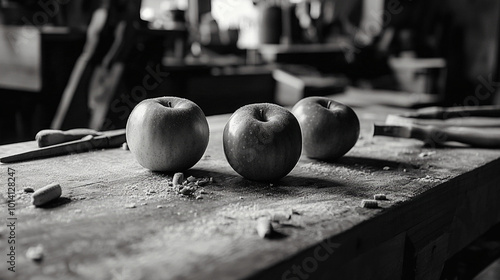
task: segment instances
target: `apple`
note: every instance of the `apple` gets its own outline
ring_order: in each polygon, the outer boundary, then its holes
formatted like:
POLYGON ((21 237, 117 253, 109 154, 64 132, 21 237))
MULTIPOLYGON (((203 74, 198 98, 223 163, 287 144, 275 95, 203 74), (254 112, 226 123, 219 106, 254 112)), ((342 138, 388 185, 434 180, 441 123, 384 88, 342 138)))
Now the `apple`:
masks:
POLYGON ((129 148, 140 165, 153 171, 165 171, 174 172, 189 169, 197 163, 203 155, 207 147, 209 139, 209 128, 207 120, 201 108, 192 101, 177 97, 165 96, 156 98, 145 99, 135 106, 127 120, 126 129, 126 137, 129 148))
POLYGON ((321 97, 313 96, 302 99, 296 103, 292 109, 292 112, 296 117, 301 127, 304 154, 310 158, 324 160, 335 160, 346 154, 356 143, 358 139, 360 131, 360 125, 359 120, 355 112, 350 107, 326 97, 321 97))
POLYGON ((232 168, 239 174, 248 179, 256 181, 275 181, 285 176, 294 168, 300 157, 302 148, 302 143, 300 127, 298 122, 291 112, 284 108, 275 104, 265 103, 258 103, 244 106, 235 111, 226 124, 223 131, 223 147, 226 158, 232 168))

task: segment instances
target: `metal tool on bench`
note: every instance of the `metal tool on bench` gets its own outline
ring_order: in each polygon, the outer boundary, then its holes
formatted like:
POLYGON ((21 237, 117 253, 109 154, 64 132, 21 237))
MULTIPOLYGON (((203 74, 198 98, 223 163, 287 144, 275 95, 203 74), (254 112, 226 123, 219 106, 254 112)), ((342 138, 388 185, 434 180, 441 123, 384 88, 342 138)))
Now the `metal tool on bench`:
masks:
POLYGON ((400 115, 389 115, 384 125, 374 124, 374 136, 387 136, 418 139, 430 144, 442 145, 447 142, 457 142, 469 145, 474 147, 489 148, 500 148, 500 106, 479 106, 475 107, 452 107, 448 108, 436 107, 424 108, 412 113, 400 115))
MULTIPOLYGON (((84 152, 96 149, 101 149, 117 147, 121 146, 126 140, 125 129, 102 132, 97 132, 95 137, 93 133, 84 135, 85 134, 83 130, 66 134, 65 132, 56 130, 52 131, 56 137, 47 137, 52 135, 50 131, 45 131, 36 135, 44 135, 49 140, 44 142, 45 147, 1 158, 0 157, 0 162, 5 163, 10 163, 45 158, 52 157, 74 153, 84 152), (61 138, 70 139, 78 136, 80 139, 67 142, 58 142, 61 138), (79 137, 83 135, 84 138, 79 137)), ((40 136, 37 140, 41 138, 40 136)))

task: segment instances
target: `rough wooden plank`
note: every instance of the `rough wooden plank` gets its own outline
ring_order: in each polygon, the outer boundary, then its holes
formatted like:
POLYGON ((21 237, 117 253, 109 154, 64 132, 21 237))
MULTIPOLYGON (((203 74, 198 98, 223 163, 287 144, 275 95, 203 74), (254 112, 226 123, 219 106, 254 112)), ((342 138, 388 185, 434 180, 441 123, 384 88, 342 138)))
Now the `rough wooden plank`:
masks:
MULTIPOLYGON (((360 255, 353 260, 342 266, 338 275, 340 279, 402 279, 405 243, 405 233, 401 233, 390 240, 382 243, 378 246, 360 255)), ((331 279, 332 274, 330 273, 324 275, 323 279, 331 279)))
POLYGON ((449 235, 446 233, 431 242, 418 252, 416 258, 415 275, 416 275, 415 279, 421 279, 430 280, 434 279, 437 280, 441 279, 441 275, 444 265, 444 264, 447 259, 447 252, 449 239, 449 235))
POLYGON ((500 200, 499 183, 499 179, 494 179, 499 170, 498 166, 481 169, 471 175, 473 179, 464 181, 462 188, 456 190, 459 196, 458 203, 452 224, 450 230, 452 232, 449 251, 448 253, 450 257, 454 254, 473 241, 480 235, 484 234, 488 230, 494 225, 500 222, 500 212, 498 208, 498 204, 500 200))
POLYGON ((4 88, 34 92, 39 92, 42 86, 41 73, 41 38, 39 30, 33 26, 16 26, 0 25, 0 86, 4 88))
POLYGON ((363 253, 352 259, 344 258, 343 252, 349 245, 324 241, 315 246, 307 254, 295 257, 290 261, 279 265, 283 268, 278 270, 276 274, 270 274, 264 273, 254 277, 254 279, 286 279, 290 280, 305 279, 400 279, 402 278, 405 243, 405 233, 402 233, 385 242, 380 243, 373 248, 363 253))

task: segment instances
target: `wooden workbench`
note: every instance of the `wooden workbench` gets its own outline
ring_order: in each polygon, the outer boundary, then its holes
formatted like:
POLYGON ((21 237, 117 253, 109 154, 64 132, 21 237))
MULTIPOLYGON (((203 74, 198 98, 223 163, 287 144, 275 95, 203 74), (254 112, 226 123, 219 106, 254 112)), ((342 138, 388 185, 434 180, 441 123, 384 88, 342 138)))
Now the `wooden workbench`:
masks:
MULTIPOLYGON (((184 174, 199 177, 213 177, 213 181, 197 192, 203 199, 176 194, 168 184, 173 174, 153 173, 141 167, 129 151, 121 149, 102 150, 22 163, 1 165, 0 226, 0 279, 76 279, 318 279, 394 279, 438 279, 444 262, 500 220, 500 150, 486 150, 466 148, 425 148, 420 141, 382 137, 370 138, 369 128, 374 121, 382 121, 389 108, 356 109, 362 124, 362 134, 356 146, 338 162, 319 162, 302 157, 293 171, 286 177, 273 185, 248 181, 237 175, 226 162, 222 149, 222 130, 229 115, 208 117, 211 130, 209 147, 200 162, 184 174), (7 218, 7 171, 14 168, 16 181, 15 229, 16 249, 16 273, 8 271, 9 264, 5 260, 9 232, 6 228, 7 218), (57 181, 63 188, 62 198, 46 207, 37 209, 30 205, 30 195, 23 192, 24 187, 38 188, 57 181), (257 217, 282 213, 292 216, 274 223, 277 234, 271 239, 262 239, 256 234, 255 226, 257 217), (360 202, 378 193, 386 194, 388 201, 381 201, 379 209, 360 208, 360 202), (25 257, 28 247, 43 245, 44 260, 36 262, 25 257)), ((0 146, 0 157, 35 147, 34 142, 0 146)))

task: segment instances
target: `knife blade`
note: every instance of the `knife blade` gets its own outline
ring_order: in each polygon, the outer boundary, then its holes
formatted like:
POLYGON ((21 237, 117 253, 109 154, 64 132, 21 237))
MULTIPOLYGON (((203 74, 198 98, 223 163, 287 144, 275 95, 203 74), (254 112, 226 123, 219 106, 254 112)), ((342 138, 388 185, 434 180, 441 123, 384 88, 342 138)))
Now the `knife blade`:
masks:
POLYGON ((45 158, 84 152, 96 149, 100 149, 118 147, 124 142, 126 141, 125 129, 121 129, 117 130, 106 132, 102 135, 90 138, 81 139, 32 150, 0 158, 0 163, 11 163, 45 158))

